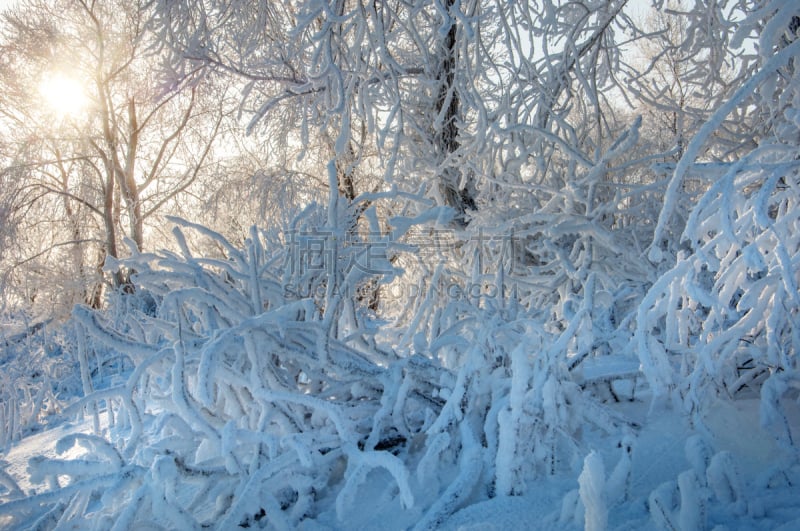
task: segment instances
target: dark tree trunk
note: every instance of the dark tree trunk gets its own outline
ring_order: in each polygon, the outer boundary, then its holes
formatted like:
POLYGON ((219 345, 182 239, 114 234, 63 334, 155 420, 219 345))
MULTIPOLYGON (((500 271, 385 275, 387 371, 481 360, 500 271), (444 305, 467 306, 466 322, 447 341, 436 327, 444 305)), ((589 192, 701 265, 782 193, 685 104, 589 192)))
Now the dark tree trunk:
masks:
MULTIPOLYGON (((465 169, 459 167, 452 161, 452 157, 461 147, 459 142, 460 98, 455 84, 458 65, 457 34, 457 24, 453 19, 442 44, 440 65, 437 79, 440 83, 435 103, 436 116, 443 116, 441 128, 434 133, 434 144, 442 167, 438 185, 443 202, 456 211, 456 221, 462 225, 466 225, 466 211, 475 209, 474 185, 470 175, 464 187, 461 186, 465 169)), ((445 7, 449 12, 455 4, 455 0, 445 0, 445 7)))

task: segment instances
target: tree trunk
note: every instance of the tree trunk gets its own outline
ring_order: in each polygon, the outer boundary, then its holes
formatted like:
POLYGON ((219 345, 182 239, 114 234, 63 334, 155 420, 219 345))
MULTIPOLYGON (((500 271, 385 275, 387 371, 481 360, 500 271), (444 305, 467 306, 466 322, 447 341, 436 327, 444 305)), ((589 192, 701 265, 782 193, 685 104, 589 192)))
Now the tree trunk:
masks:
POLYGON ((128 103, 128 129, 127 150, 124 168, 119 168, 120 185, 128 213, 131 237, 139 251, 143 250, 143 219, 140 200, 139 187, 135 180, 136 163, 139 141, 139 128, 135 101, 132 97, 128 103))
MULTIPOLYGON (((456 211, 456 222, 466 226, 466 209, 475 210, 474 183, 469 175, 465 187, 460 187, 464 177, 463 170, 456 165, 451 158, 460 148, 459 140, 460 98, 455 84, 458 65, 457 58, 457 26, 455 18, 450 18, 450 25, 442 45, 441 57, 437 79, 440 83, 435 103, 436 116, 443 116, 441 128, 434 132, 434 144, 441 168, 438 185, 441 200, 456 211)), ((444 5, 449 15, 455 4, 455 0, 445 0, 444 5)))
MULTIPOLYGON (((105 245, 106 255, 114 258, 118 258, 118 252, 116 244, 116 230, 114 212, 115 177, 113 168, 108 167, 107 163, 106 180, 104 193, 103 216, 106 240, 105 245)), ((112 276, 113 278, 113 287, 118 288, 125 284, 124 275, 119 271, 115 271, 112 276)))

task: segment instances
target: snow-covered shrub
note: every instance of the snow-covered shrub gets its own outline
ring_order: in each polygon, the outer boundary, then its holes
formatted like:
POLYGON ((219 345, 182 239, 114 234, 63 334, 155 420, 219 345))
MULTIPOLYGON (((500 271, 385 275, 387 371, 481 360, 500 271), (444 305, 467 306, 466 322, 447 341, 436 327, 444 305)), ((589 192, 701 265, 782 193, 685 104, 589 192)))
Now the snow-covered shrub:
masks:
POLYGON ((531 286, 519 286, 510 269, 513 240, 485 234, 449 248, 433 263, 425 264, 429 273, 397 343, 408 355, 424 356, 445 368, 436 393, 445 403, 425 432, 424 452, 416 471, 421 483, 439 486, 436 501, 417 524, 420 529, 436 528, 454 510, 474 497, 524 495, 537 480, 578 470, 583 454, 581 430, 598 429, 608 434, 627 424, 581 388, 578 368, 583 360, 597 353, 591 323, 595 288, 594 275, 589 271, 587 286, 576 294, 571 293, 569 313, 556 320, 551 315, 526 307, 529 301, 520 301, 520 294, 531 286), (435 474, 425 469, 459 470, 448 486, 440 484, 435 474))
MULTIPOLYGON (((346 339, 358 330, 346 292, 367 274, 355 268, 345 269, 352 253, 364 250, 338 237, 335 228, 323 230, 325 259, 334 260, 319 271, 297 266, 297 249, 292 244, 266 249, 263 234, 254 229, 244 249, 237 249, 219 235, 198 225, 172 220, 185 228, 174 230, 181 252, 137 253, 120 264, 132 271, 135 293, 109 311, 102 312, 76 307, 73 317, 83 334, 82 373, 90 352, 123 353, 135 367, 127 378, 113 385, 95 388, 84 379, 85 397, 71 406, 70 411, 105 410, 107 417, 95 415, 95 429, 112 455, 119 454, 117 479, 110 481, 102 463, 40 459, 31 463, 32 480, 64 475, 73 477, 69 485, 28 500, 3 506, 3 511, 19 516, 54 499, 64 500, 54 510, 100 496, 100 486, 107 491, 92 518, 128 522, 146 519, 149 514, 166 515, 170 524, 182 528, 220 521, 223 529, 264 519, 277 528, 290 528, 315 512, 315 501, 334 483, 337 512, 351 512, 360 485, 372 469, 385 469, 397 483, 403 506, 414 506, 406 465, 395 455, 441 405, 431 394, 442 372, 426 360, 402 359, 379 349, 358 349, 363 341, 346 339), (193 256, 183 230, 196 231, 224 250, 220 259, 193 256), (176 488, 189 484, 198 486, 191 500, 176 498, 176 488), (323 289, 307 296, 298 295, 297 287, 321 285, 323 289), (118 305, 128 304, 121 314, 118 305)), ((67 511, 56 518, 87 518, 84 510, 67 511)), ((299 235, 312 237, 310 228, 299 235)))
POLYGON ((73 341, 61 331, 58 325, 45 321, 29 324, 26 320, 8 319, 6 326, 9 332, 0 334, 0 422, 0 453, 7 451, 12 443, 26 434, 43 426, 66 406, 68 398, 75 395, 78 383, 75 374, 76 360, 72 359, 65 347, 73 341))
MULTIPOLYGON (((610 433, 625 423, 584 392, 573 370, 593 345, 586 335, 593 294, 592 282, 563 328, 528 318, 504 284, 502 267, 493 277, 474 266, 472 276, 462 276, 451 263, 440 261, 430 282, 445 279, 484 286, 490 280, 498 289, 498 297, 452 298, 431 288, 393 325, 377 336, 361 301, 349 291, 370 276, 388 279, 400 274, 386 257, 396 242, 398 254, 410 245, 399 237, 373 251, 329 228, 346 224, 311 206, 288 231, 276 235, 253 229, 243 250, 204 227, 173 218, 179 252, 138 253, 116 265, 130 269, 135 293, 121 295, 106 312, 78 306, 74 312, 84 396, 67 409, 72 415, 89 410, 96 434, 58 446, 91 445, 91 455, 80 459, 35 458, 30 465, 31 478, 48 484, 42 493, 0 506, 0 512, 20 519, 43 513, 63 523, 79 518, 94 520, 100 527, 148 522, 158 514, 157 524, 183 528, 213 523, 223 528, 263 523, 289 529, 329 508, 342 523, 357 509, 359 493, 375 470, 382 470, 396 487, 397 501, 422 529, 434 528, 475 496, 520 495, 534 478, 578 470, 583 454, 580 431, 596 427, 610 433), (93 379, 93 363, 123 355, 133 370, 103 380, 93 379), (323 268, 298 267, 299 250, 316 249, 298 238, 322 238, 323 268), (216 258, 193 255, 186 233, 213 241, 222 254, 216 258), (347 267, 370 251, 372 269, 347 267)), ((395 235, 437 219, 435 213, 392 219, 395 235)), ((380 300, 390 309, 397 301, 380 300)))
MULTIPOLYGON (((524 212, 492 210, 475 213, 472 222, 483 228, 450 248, 452 260, 426 264, 428 292, 424 291, 405 337, 417 352, 429 352, 456 373, 455 396, 449 395, 437 425, 451 426, 446 438, 453 444, 464 444, 454 426, 468 418, 486 444, 483 486, 490 495, 521 495, 529 491, 529 484, 537 479, 579 469, 585 450, 581 444, 581 431, 598 428, 607 433, 617 431, 628 423, 599 403, 607 397, 593 394, 582 370, 585 361, 620 353, 628 336, 637 297, 641 294, 651 268, 624 257, 636 252, 636 226, 618 227, 614 217, 625 212, 625 201, 598 201, 598 194, 608 194, 607 169, 637 142, 639 125, 636 121, 595 164, 582 160, 564 164, 563 172, 573 172, 564 189, 544 191, 536 187, 541 204, 524 212), (460 297, 455 300, 435 297, 454 284, 460 297)), ((519 206, 514 194, 509 194, 509 204, 519 206)), ((618 373, 611 369, 606 375, 612 381, 618 373)))
MULTIPOLYGON (((524 495, 536 479, 578 470, 584 454, 581 431, 598 428, 608 434, 628 424, 581 387, 586 383, 581 370, 584 361, 620 351, 625 342, 638 296, 650 272, 650 267, 624 258, 636 250, 636 226, 618 227, 614 217, 627 208, 622 200, 606 204, 597 195, 607 193, 607 168, 638 141, 638 121, 594 164, 583 159, 574 164, 564 163, 562 170, 572 172, 569 186, 553 191, 534 186, 542 203, 533 209, 520 194, 501 191, 497 194, 512 211, 486 209, 472 214, 471 226, 481 230, 430 234, 442 240, 398 280, 417 274, 419 288, 401 313, 393 345, 401 355, 422 355, 447 369, 437 395, 445 400, 441 412, 425 432, 425 450, 418 474, 438 459, 438 467, 456 467, 460 472, 419 523, 420 528, 436 527, 469 496, 524 495)), ((620 469, 619 490, 624 492, 627 474, 620 469)), ((609 370, 610 380, 618 373, 609 370)))
POLYGON ((592 451, 585 459, 583 469, 578 479, 580 487, 579 492, 581 500, 585 509, 585 530, 590 531, 603 531, 607 528, 608 520, 608 511, 606 497, 606 478, 602 458, 592 451))
MULTIPOLYGON (((796 159, 800 140, 800 121, 795 110, 800 104, 800 73, 794 63, 800 49, 800 38, 782 25, 800 16, 800 11, 794 3, 774 2, 754 11, 741 26, 739 38, 744 38, 755 25, 764 24, 773 29, 761 31, 759 69, 719 108, 691 142, 675 170, 661 219, 677 200, 672 194, 692 164, 698 151, 726 115, 741 106, 755 105, 762 111, 767 126, 750 140, 757 146, 732 163, 698 164, 694 167, 716 177, 690 215, 683 236, 684 250, 674 266, 656 281, 638 309, 635 348, 650 386, 657 397, 670 396, 695 413, 715 395, 735 397, 747 392, 759 394, 765 381, 781 373, 796 374, 800 334, 800 294, 798 290, 800 254, 800 165, 796 159)), ((654 246, 649 257, 659 258, 654 246)))
POLYGON ((799 346, 797 313, 800 309, 797 287, 799 250, 796 231, 800 217, 800 174, 794 159, 793 151, 773 145, 758 149, 750 160, 751 170, 738 164, 716 183, 693 212, 686 235, 693 249, 655 284, 639 310, 637 348, 645 374, 657 395, 677 390, 693 404, 699 404, 708 388, 734 395, 749 388, 758 391, 761 383, 774 371, 793 371, 796 365, 795 356, 799 346))
POLYGON ((674 481, 667 481, 658 486, 648 497, 647 503, 652 521, 655 523, 657 529, 665 531, 673 531, 679 529, 677 524, 675 511, 677 503, 676 498, 676 485, 674 481))
POLYGON ((484 267, 505 268, 506 283, 517 288, 517 296, 522 307, 561 327, 572 320, 585 297, 592 297, 591 318, 592 334, 596 336, 596 348, 609 351, 608 341, 618 327, 627 327, 635 304, 635 298, 650 277, 652 267, 640 260, 629 258, 642 252, 642 243, 649 235, 650 228, 643 224, 652 213, 641 211, 643 202, 647 203, 648 185, 625 182, 624 174, 640 170, 644 162, 630 159, 639 141, 641 120, 637 118, 630 127, 619 134, 608 148, 593 161, 572 149, 553 156, 546 175, 546 179, 556 179, 552 186, 532 186, 531 190, 505 192, 501 200, 511 206, 507 209, 491 209, 474 215, 483 232, 471 243, 475 246, 486 240, 504 240, 509 243, 484 259, 484 267))

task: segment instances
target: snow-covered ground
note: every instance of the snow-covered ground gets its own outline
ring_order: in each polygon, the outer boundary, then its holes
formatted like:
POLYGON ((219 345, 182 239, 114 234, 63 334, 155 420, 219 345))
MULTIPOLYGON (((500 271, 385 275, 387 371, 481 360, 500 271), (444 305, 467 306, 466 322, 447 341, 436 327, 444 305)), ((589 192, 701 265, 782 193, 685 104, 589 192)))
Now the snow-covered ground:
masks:
MULTIPOLYGON (((646 400, 618 403, 614 407, 637 427, 621 442, 598 433, 586 434, 587 445, 603 462, 605 487, 603 496, 609 529, 684 529, 696 524, 698 529, 738 530, 759 529, 797 529, 800 525, 800 467, 769 433, 760 427, 758 400, 720 401, 710 407, 704 417, 705 425, 692 431, 683 416, 669 409, 651 410, 646 400), (691 499, 682 495, 684 471, 694 471, 698 480, 691 499), (667 502, 671 524, 654 518, 651 506, 655 502, 667 502), (694 517, 685 506, 687 502, 698 504, 694 517), (632 445, 629 457, 625 445, 632 445)), ((578 529, 584 526, 578 475, 562 474, 528 481, 524 495, 487 498, 484 492, 463 492, 458 510, 435 527, 451 531, 481 531, 516 529, 578 529)), ((394 478, 383 468, 371 471, 356 491, 352 505, 344 508, 343 517, 337 516, 336 499, 323 491, 316 517, 303 520, 298 527, 305 530, 410 529, 423 517, 424 508, 439 489, 411 479, 415 504, 404 508, 394 478)), ((66 422, 18 441, 0 458, 5 471, 29 497, 50 490, 54 485, 31 482, 28 468, 29 460, 43 458, 81 461, 87 458, 87 450, 77 445, 57 451, 58 441, 78 433, 92 433, 91 421, 66 422)), ((800 405, 788 400, 784 403, 794 436, 800 436, 800 405)), ((14 519, 0 503, 0 526, 5 529, 25 529, 32 523, 14 519)), ((188 502, 196 493, 196 484, 177 485, 176 499, 188 502)), ((170 528, 172 519, 153 513, 151 523, 170 528)), ((434 482, 451 482, 458 472, 454 465, 444 477, 428 478, 434 482)), ((64 475, 59 479, 62 487, 71 481, 64 475)))
POLYGON ((88 420, 82 422, 65 422, 57 426, 38 433, 32 434, 13 444, 8 452, 0 457, 7 465, 5 469, 12 477, 17 478, 17 484, 24 492, 34 493, 40 488, 40 484, 32 484, 28 472, 28 461, 35 456, 40 456, 48 458, 77 459, 87 454, 87 450, 74 446, 59 453, 55 450, 59 440, 68 435, 78 433, 91 433, 92 425, 88 420))

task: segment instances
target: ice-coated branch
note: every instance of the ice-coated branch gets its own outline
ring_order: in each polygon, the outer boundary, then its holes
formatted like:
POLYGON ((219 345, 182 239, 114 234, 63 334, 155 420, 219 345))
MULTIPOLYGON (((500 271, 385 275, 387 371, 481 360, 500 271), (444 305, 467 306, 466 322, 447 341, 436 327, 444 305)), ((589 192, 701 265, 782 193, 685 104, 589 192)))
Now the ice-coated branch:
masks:
POLYGON ((677 165, 665 193, 664 203, 658 217, 648 257, 652 262, 660 262, 662 257, 660 249, 661 242, 666 226, 671 220, 674 211, 679 200, 679 194, 685 176, 689 168, 695 161, 702 147, 713 132, 719 128, 725 118, 736 108, 753 95, 759 86, 767 81, 770 76, 775 76, 780 68, 785 67, 788 61, 800 54, 800 39, 780 51, 773 56, 749 79, 740 87, 736 91, 729 100, 719 107, 692 138, 677 165))

